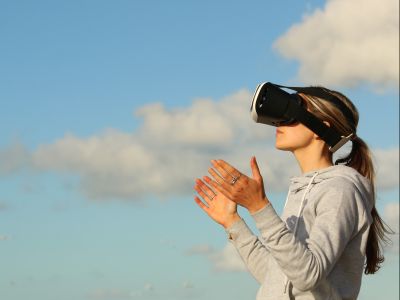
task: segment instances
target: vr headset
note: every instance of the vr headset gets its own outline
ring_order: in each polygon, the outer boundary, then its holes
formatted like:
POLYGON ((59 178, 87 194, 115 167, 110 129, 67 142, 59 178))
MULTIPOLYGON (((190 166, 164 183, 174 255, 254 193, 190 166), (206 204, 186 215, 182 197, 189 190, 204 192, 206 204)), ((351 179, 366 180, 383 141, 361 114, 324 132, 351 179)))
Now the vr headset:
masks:
POLYGON ((332 94, 327 89, 316 87, 290 87, 278 85, 269 82, 258 84, 253 98, 251 108, 251 116, 255 122, 275 126, 281 126, 294 124, 298 122, 302 123, 316 134, 329 145, 329 149, 332 154, 354 137, 354 132, 347 136, 341 136, 335 129, 328 126, 306 109, 302 97, 296 93, 291 94, 280 88, 285 88, 293 90, 297 92, 324 99, 334 104, 350 121, 354 123, 354 118, 352 113, 343 102, 332 94))

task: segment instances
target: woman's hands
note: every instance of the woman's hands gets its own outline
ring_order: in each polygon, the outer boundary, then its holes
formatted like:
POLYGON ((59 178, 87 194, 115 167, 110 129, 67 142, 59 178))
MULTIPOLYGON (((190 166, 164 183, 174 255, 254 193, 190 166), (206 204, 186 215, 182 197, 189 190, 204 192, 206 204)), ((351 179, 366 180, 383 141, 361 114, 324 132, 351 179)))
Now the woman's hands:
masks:
POLYGON ((213 179, 207 176, 203 178, 206 183, 200 180, 196 181, 195 189, 208 205, 206 205, 197 197, 194 198, 197 203, 209 216, 222 225, 229 223, 239 218, 236 209, 236 203, 248 209, 250 213, 254 213, 267 205, 269 201, 265 194, 263 182, 255 157, 252 157, 250 164, 252 169, 253 177, 251 178, 243 174, 223 160, 212 160, 212 167, 208 170, 213 179))
POLYGON ((210 168, 209 171, 214 180, 210 182, 211 187, 215 189, 217 193, 221 193, 234 202, 246 208, 251 214, 261 209, 267 205, 269 201, 265 194, 263 180, 259 170, 257 162, 255 157, 252 157, 250 163, 253 177, 251 178, 240 172, 225 161, 221 160, 212 161, 213 168, 210 168))
POLYGON ((201 197, 203 201, 197 196, 195 198, 196 203, 215 221, 220 224, 225 228, 229 227, 236 221, 241 219, 237 212, 237 204, 233 202, 226 197, 222 193, 216 194, 204 181, 205 181, 209 184, 212 180, 207 176, 203 176, 204 182, 199 179, 196 180, 196 184, 194 188, 201 197))

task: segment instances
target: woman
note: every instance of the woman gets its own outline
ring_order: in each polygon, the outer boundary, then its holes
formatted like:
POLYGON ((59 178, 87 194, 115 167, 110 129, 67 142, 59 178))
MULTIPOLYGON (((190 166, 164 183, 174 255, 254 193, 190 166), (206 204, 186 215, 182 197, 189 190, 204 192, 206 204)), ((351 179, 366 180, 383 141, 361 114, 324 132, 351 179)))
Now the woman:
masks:
MULTIPOLYGON (((195 189, 202 199, 196 196, 195 201, 212 219, 224 227, 230 240, 236 248, 249 270, 261 285, 257 295, 257 300, 300 299, 356 299, 360 289, 363 270, 365 274, 374 274, 384 260, 380 246, 380 241, 386 241, 386 234, 389 230, 379 216, 375 207, 374 170, 368 147, 361 138, 354 136, 352 143, 352 149, 348 156, 333 162, 331 153, 327 144, 316 134, 301 123, 297 123, 290 125, 276 127, 276 149, 293 152, 303 174, 292 178, 282 217, 278 216, 265 193, 263 182, 255 157, 251 158, 252 177, 246 176, 223 160, 213 160, 209 171, 210 175, 196 180, 195 189), (262 238, 255 236, 237 212, 237 205, 241 205, 248 210, 254 220, 262 238)), ((356 132, 359 117, 357 109, 349 99, 337 92, 321 88, 340 99, 352 113, 352 118, 347 118, 337 105, 318 97, 299 93, 308 111, 344 136, 356 132)))

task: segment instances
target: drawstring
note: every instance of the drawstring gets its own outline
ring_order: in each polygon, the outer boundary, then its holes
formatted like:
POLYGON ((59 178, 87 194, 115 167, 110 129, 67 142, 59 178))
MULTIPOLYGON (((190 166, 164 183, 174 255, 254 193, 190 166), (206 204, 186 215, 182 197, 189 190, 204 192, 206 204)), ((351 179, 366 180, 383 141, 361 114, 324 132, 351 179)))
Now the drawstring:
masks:
POLYGON ((289 197, 290 193, 290 189, 289 189, 286 199, 284 206, 284 210, 285 209, 288 202, 289 197))
MULTIPOLYGON (((305 204, 304 206, 306 196, 309 190, 311 185, 318 174, 318 172, 316 172, 312 177, 309 182, 307 187, 304 193, 303 194, 298 212, 296 221, 293 233, 295 237, 297 232, 300 216, 301 217, 303 211, 305 204)), ((288 285, 289 281, 287 276, 285 274, 284 287, 284 294, 288 293, 287 292, 288 285)), ((288 202, 290 191, 289 191, 284 207, 286 207, 286 206, 288 202)))

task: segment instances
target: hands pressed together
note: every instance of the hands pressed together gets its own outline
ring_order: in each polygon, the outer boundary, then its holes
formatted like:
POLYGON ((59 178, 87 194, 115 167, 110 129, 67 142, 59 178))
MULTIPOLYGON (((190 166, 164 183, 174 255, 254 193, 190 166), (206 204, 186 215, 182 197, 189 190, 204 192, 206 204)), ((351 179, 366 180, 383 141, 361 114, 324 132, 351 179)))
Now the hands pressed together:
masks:
POLYGON ((234 222, 241 219, 237 212, 237 205, 244 207, 251 213, 255 212, 266 206, 269 202, 265 194, 263 182, 255 157, 252 157, 251 161, 252 179, 239 171, 223 160, 211 160, 212 166, 208 170, 210 176, 205 176, 201 179, 196 179, 194 188, 201 197, 195 196, 195 201, 212 219, 226 228, 230 227, 234 222))

